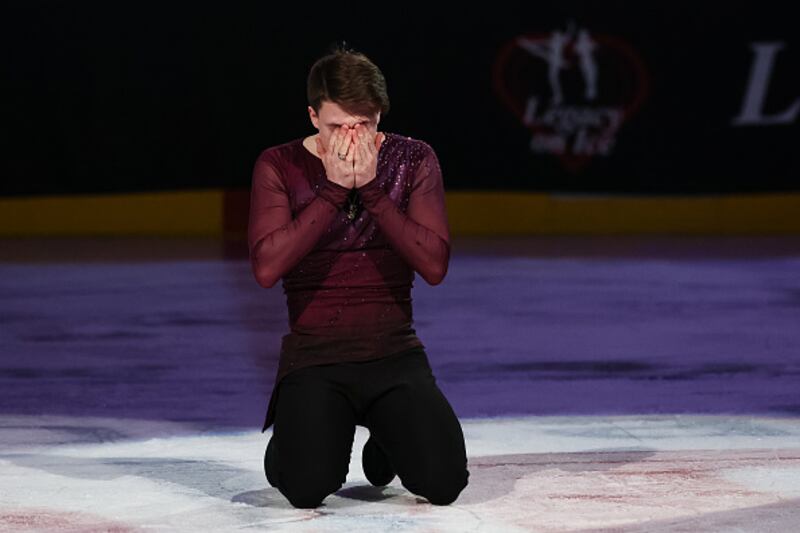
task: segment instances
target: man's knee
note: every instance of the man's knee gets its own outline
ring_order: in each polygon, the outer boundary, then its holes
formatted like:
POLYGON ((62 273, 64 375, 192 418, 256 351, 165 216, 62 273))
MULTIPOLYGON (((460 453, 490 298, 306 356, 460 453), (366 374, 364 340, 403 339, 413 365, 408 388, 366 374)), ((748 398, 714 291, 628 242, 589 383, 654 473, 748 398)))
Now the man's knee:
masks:
POLYGON ((281 482, 280 491, 295 508, 315 508, 321 505, 323 501, 326 497, 340 489, 344 482, 343 480, 334 481, 331 477, 327 479, 321 478, 311 478, 304 476, 297 476, 291 477, 281 476, 281 482))
POLYGON ((270 440, 264 455, 264 470, 269 484, 273 487, 277 487, 277 461, 274 443, 274 436, 270 440))
POLYGON ((291 504, 294 508, 309 509, 319 507, 323 501, 330 493, 326 491, 314 491, 302 488, 300 489, 296 489, 280 488, 281 492, 291 504))
POLYGON ((448 472, 428 470, 421 480, 402 480, 402 483, 407 489, 416 494, 425 497, 432 505, 448 505, 456 501, 459 495, 468 484, 469 472, 466 468, 456 468, 448 472))
POLYGON ((459 495, 468 484, 469 470, 463 469, 449 476, 444 476, 436 480, 431 480, 427 495, 425 496, 431 504, 438 505, 448 505, 456 501, 459 495))

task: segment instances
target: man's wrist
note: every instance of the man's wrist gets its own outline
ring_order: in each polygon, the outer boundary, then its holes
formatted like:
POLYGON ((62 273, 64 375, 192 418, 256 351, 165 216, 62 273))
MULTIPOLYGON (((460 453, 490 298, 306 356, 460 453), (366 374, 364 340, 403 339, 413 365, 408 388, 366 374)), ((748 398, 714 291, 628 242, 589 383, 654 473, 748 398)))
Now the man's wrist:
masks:
POLYGON ((318 190, 317 194, 327 200, 337 208, 342 207, 349 194, 352 190, 328 179, 318 190))
POLYGON ((361 187, 357 187, 358 192, 365 191, 370 191, 375 189, 378 188, 378 181, 377 177, 375 177, 367 183, 360 186, 361 187))
POLYGON ((364 205, 370 212, 374 212, 377 207, 384 201, 390 200, 379 182, 377 177, 357 189, 364 205))

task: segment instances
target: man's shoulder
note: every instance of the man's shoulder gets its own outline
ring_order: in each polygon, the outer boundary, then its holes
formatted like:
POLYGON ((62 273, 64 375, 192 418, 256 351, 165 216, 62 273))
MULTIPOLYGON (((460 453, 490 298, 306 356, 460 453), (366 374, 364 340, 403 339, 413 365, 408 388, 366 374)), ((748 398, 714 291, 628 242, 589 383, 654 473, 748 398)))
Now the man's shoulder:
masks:
POLYGON ((391 143, 396 149, 401 150, 411 156, 423 157, 434 151, 433 147, 426 141, 415 137, 393 132, 385 132, 387 136, 387 140, 391 140, 391 143))
POLYGON ((296 152, 298 144, 303 141, 300 139, 293 139, 291 140, 264 148, 260 153, 257 159, 260 160, 276 162, 281 160, 285 160, 293 157, 296 152))

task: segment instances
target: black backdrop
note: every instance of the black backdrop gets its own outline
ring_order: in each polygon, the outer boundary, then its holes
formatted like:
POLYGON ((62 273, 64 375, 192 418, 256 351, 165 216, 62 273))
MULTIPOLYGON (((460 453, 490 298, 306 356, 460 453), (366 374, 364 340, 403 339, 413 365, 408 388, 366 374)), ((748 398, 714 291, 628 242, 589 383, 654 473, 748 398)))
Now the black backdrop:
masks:
POLYGON ((277 8, 272 3, 18 2, 4 2, 2 17, 2 130, 1 195, 172 190, 209 187, 248 188, 253 162, 263 148, 314 133, 306 112, 305 81, 311 63, 338 39, 372 57, 387 77, 392 108, 380 128, 426 140, 437 150, 448 190, 474 189, 665 194, 797 190, 800 174, 798 137, 800 118, 791 107, 800 101, 800 45, 794 20, 781 5, 762 2, 531 2, 452 11, 429 4, 393 3, 302 5, 277 8), (742 112, 746 96, 755 86, 757 104, 742 112), (553 72, 562 98, 557 103, 553 72), (562 69, 549 70, 560 59, 562 69))

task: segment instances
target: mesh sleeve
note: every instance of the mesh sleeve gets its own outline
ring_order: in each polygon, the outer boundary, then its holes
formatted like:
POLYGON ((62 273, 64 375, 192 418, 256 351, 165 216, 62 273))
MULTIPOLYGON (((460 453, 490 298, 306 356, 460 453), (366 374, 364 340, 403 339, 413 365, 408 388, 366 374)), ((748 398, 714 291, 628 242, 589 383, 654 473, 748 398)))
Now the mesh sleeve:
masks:
POLYGON ((292 218, 288 192, 280 171, 281 166, 276 157, 263 153, 256 162, 253 170, 248 229, 248 244, 251 266, 256 279, 262 287, 268 288, 273 286, 305 256, 309 253, 336 217, 338 209, 342 207, 350 190, 329 180, 319 189, 316 197, 302 210, 296 218, 292 218))
POLYGON ((447 273, 450 253, 450 238, 446 210, 442 173, 438 159, 433 149, 429 148, 428 152, 421 162, 414 175, 407 213, 402 211, 377 184, 375 179, 358 189, 365 207, 376 220, 380 229, 396 252, 432 286, 441 282, 447 273))

